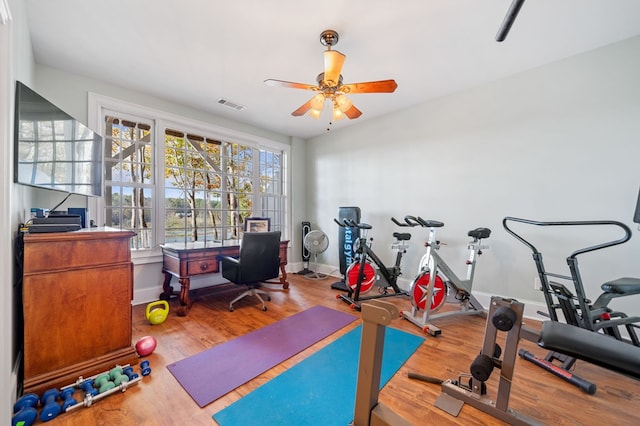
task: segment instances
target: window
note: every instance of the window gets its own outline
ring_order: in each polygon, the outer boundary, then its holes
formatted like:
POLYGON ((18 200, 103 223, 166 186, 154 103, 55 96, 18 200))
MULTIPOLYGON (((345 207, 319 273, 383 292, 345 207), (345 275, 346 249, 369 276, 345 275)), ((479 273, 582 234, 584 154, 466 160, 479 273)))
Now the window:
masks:
POLYGON ((166 128, 165 133, 164 156, 165 242, 223 241, 240 239, 243 231, 246 218, 256 214, 267 216, 282 229, 283 188, 281 152, 206 137, 166 128))
POLYGON ((105 163, 105 197, 104 201, 105 215, 105 225, 135 231, 136 235, 132 240, 132 249, 148 249, 154 247, 153 228, 154 217, 153 212, 154 175, 153 170, 153 163, 152 124, 140 122, 138 118, 131 119, 119 118, 107 113, 104 117, 105 163))
POLYGON ((152 118, 128 114, 126 105, 122 105, 119 111, 98 106, 105 138, 105 193, 103 210, 105 226, 134 230, 137 236, 132 239, 132 248, 138 252, 151 251, 164 243, 210 243, 214 244, 237 243, 243 232, 246 217, 269 217, 272 230, 280 230, 286 235, 286 203, 285 178, 287 146, 243 136, 229 136, 214 127, 172 117, 166 120, 159 111, 152 118))

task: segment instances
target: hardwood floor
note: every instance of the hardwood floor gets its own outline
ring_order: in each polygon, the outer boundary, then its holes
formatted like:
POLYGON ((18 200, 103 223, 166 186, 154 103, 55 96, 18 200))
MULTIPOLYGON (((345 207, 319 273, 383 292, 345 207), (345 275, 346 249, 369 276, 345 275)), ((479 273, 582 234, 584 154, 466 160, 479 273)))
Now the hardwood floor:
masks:
MULTIPOLYGON (((337 291, 330 288, 331 280, 311 281, 290 273, 291 287, 286 291, 271 285, 272 300, 266 313, 250 298, 238 303, 234 312, 228 312, 228 302, 240 291, 236 285, 226 285, 214 290, 196 291, 193 295, 195 302, 188 316, 179 318, 175 313, 176 301, 170 301, 171 314, 163 324, 151 326, 144 318, 145 305, 134 306, 133 336, 135 341, 145 335, 153 335, 159 341, 156 351, 148 357, 153 373, 125 392, 111 395, 89 407, 62 414, 48 423, 52 425, 215 425, 212 415, 331 342, 356 326, 359 320, 201 409, 167 370, 166 365, 314 306, 321 305, 351 313, 349 306, 335 298, 337 291)), ((596 395, 589 395, 522 359, 517 359, 509 407, 521 414, 547 425, 595 425, 599 424, 640 425, 640 382, 580 361, 576 365, 574 373, 598 384, 596 395)), ((427 336, 423 344, 382 390, 379 400, 415 425, 499 425, 504 423, 468 405, 464 406, 458 417, 451 416, 432 405, 441 392, 439 385, 429 384, 407 378, 407 373, 412 372, 444 379, 457 379, 459 372, 467 372, 472 361, 479 352, 482 344, 485 320, 477 315, 439 320, 437 324, 444 330, 439 338, 427 336)), ((397 318, 390 326, 421 336, 420 330, 408 321, 397 318)), ((489 396, 495 399, 499 370, 495 370, 487 384, 489 396)), ((410 309, 409 299, 393 297, 384 299, 398 305, 400 309, 410 309)), ((521 341, 521 346, 541 357, 546 353, 531 342, 521 341)), ((256 418, 256 425, 260 424, 259 413, 247 413, 256 418)))

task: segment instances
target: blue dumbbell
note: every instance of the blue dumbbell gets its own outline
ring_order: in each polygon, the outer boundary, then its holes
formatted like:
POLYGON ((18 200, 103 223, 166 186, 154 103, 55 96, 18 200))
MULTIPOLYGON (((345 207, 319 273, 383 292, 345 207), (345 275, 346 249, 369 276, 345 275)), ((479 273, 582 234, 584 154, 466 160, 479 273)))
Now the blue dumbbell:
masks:
POLYGON ((58 403, 57 400, 60 395, 59 391, 56 389, 50 389, 45 391, 40 400, 42 405, 42 409, 40 413, 40 420, 44 422, 49 421, 56 417, 61 411, 61 407, 58 403))
POLYGON ((84 391, 87 395, 95 396, 98 395, 99 391, 94 386, 94 380, 92 379, 88 379, 86 380, 80 384, 80 389, 84 391))
POLYGON ((78 403, 77 402, 74 397, 73 399, 73 394, 75 393, 75 389, 73 388, 65 388, 60 394, 60 398, 62 401, 62 405, 61 410, 62 412, 66 412, 68 408, 78 403))
POLYGON ((14 412, 12 419, 12 426, 29 426, 33 424, 37 417, 37 412, 36 408, 39 398, 37 394, 31 393, 24 395, 16 401, 13 408, 14 412))
POLYGON ((140 363, 141 372, 142 376, 146 376, 151 374, 151 369, 149 366, 149 362, 150 361, 146 360, 140 363))
POLYGON ((133 368, 131 366, 127 366, 129 367, 124 368, 123 373, 128 376, 128 377, 130 381, 140 376, 138 374, 134 372, 133 368))

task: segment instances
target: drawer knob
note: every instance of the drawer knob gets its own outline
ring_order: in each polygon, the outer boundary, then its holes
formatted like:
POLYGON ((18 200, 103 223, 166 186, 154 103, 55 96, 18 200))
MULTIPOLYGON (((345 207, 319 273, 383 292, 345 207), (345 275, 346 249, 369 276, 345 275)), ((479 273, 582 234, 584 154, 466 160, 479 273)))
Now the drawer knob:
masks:
POLYGON ((200 265, 200 269, 203 271, 207 270, 209 267, 208 263, 205 262, 200 265))

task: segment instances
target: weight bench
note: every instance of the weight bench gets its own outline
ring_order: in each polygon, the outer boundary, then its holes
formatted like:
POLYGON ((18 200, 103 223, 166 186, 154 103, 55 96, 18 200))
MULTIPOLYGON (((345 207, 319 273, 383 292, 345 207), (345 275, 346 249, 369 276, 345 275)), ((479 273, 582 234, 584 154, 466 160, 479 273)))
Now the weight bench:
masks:
POLYGON ((542 329, 537 343, 540 347, 562 353, 640 380, 640 348, 625 342, 617 340, 609 336, 591 331, 575 326, 555 321, 547 321, 542 324, 542 329))

